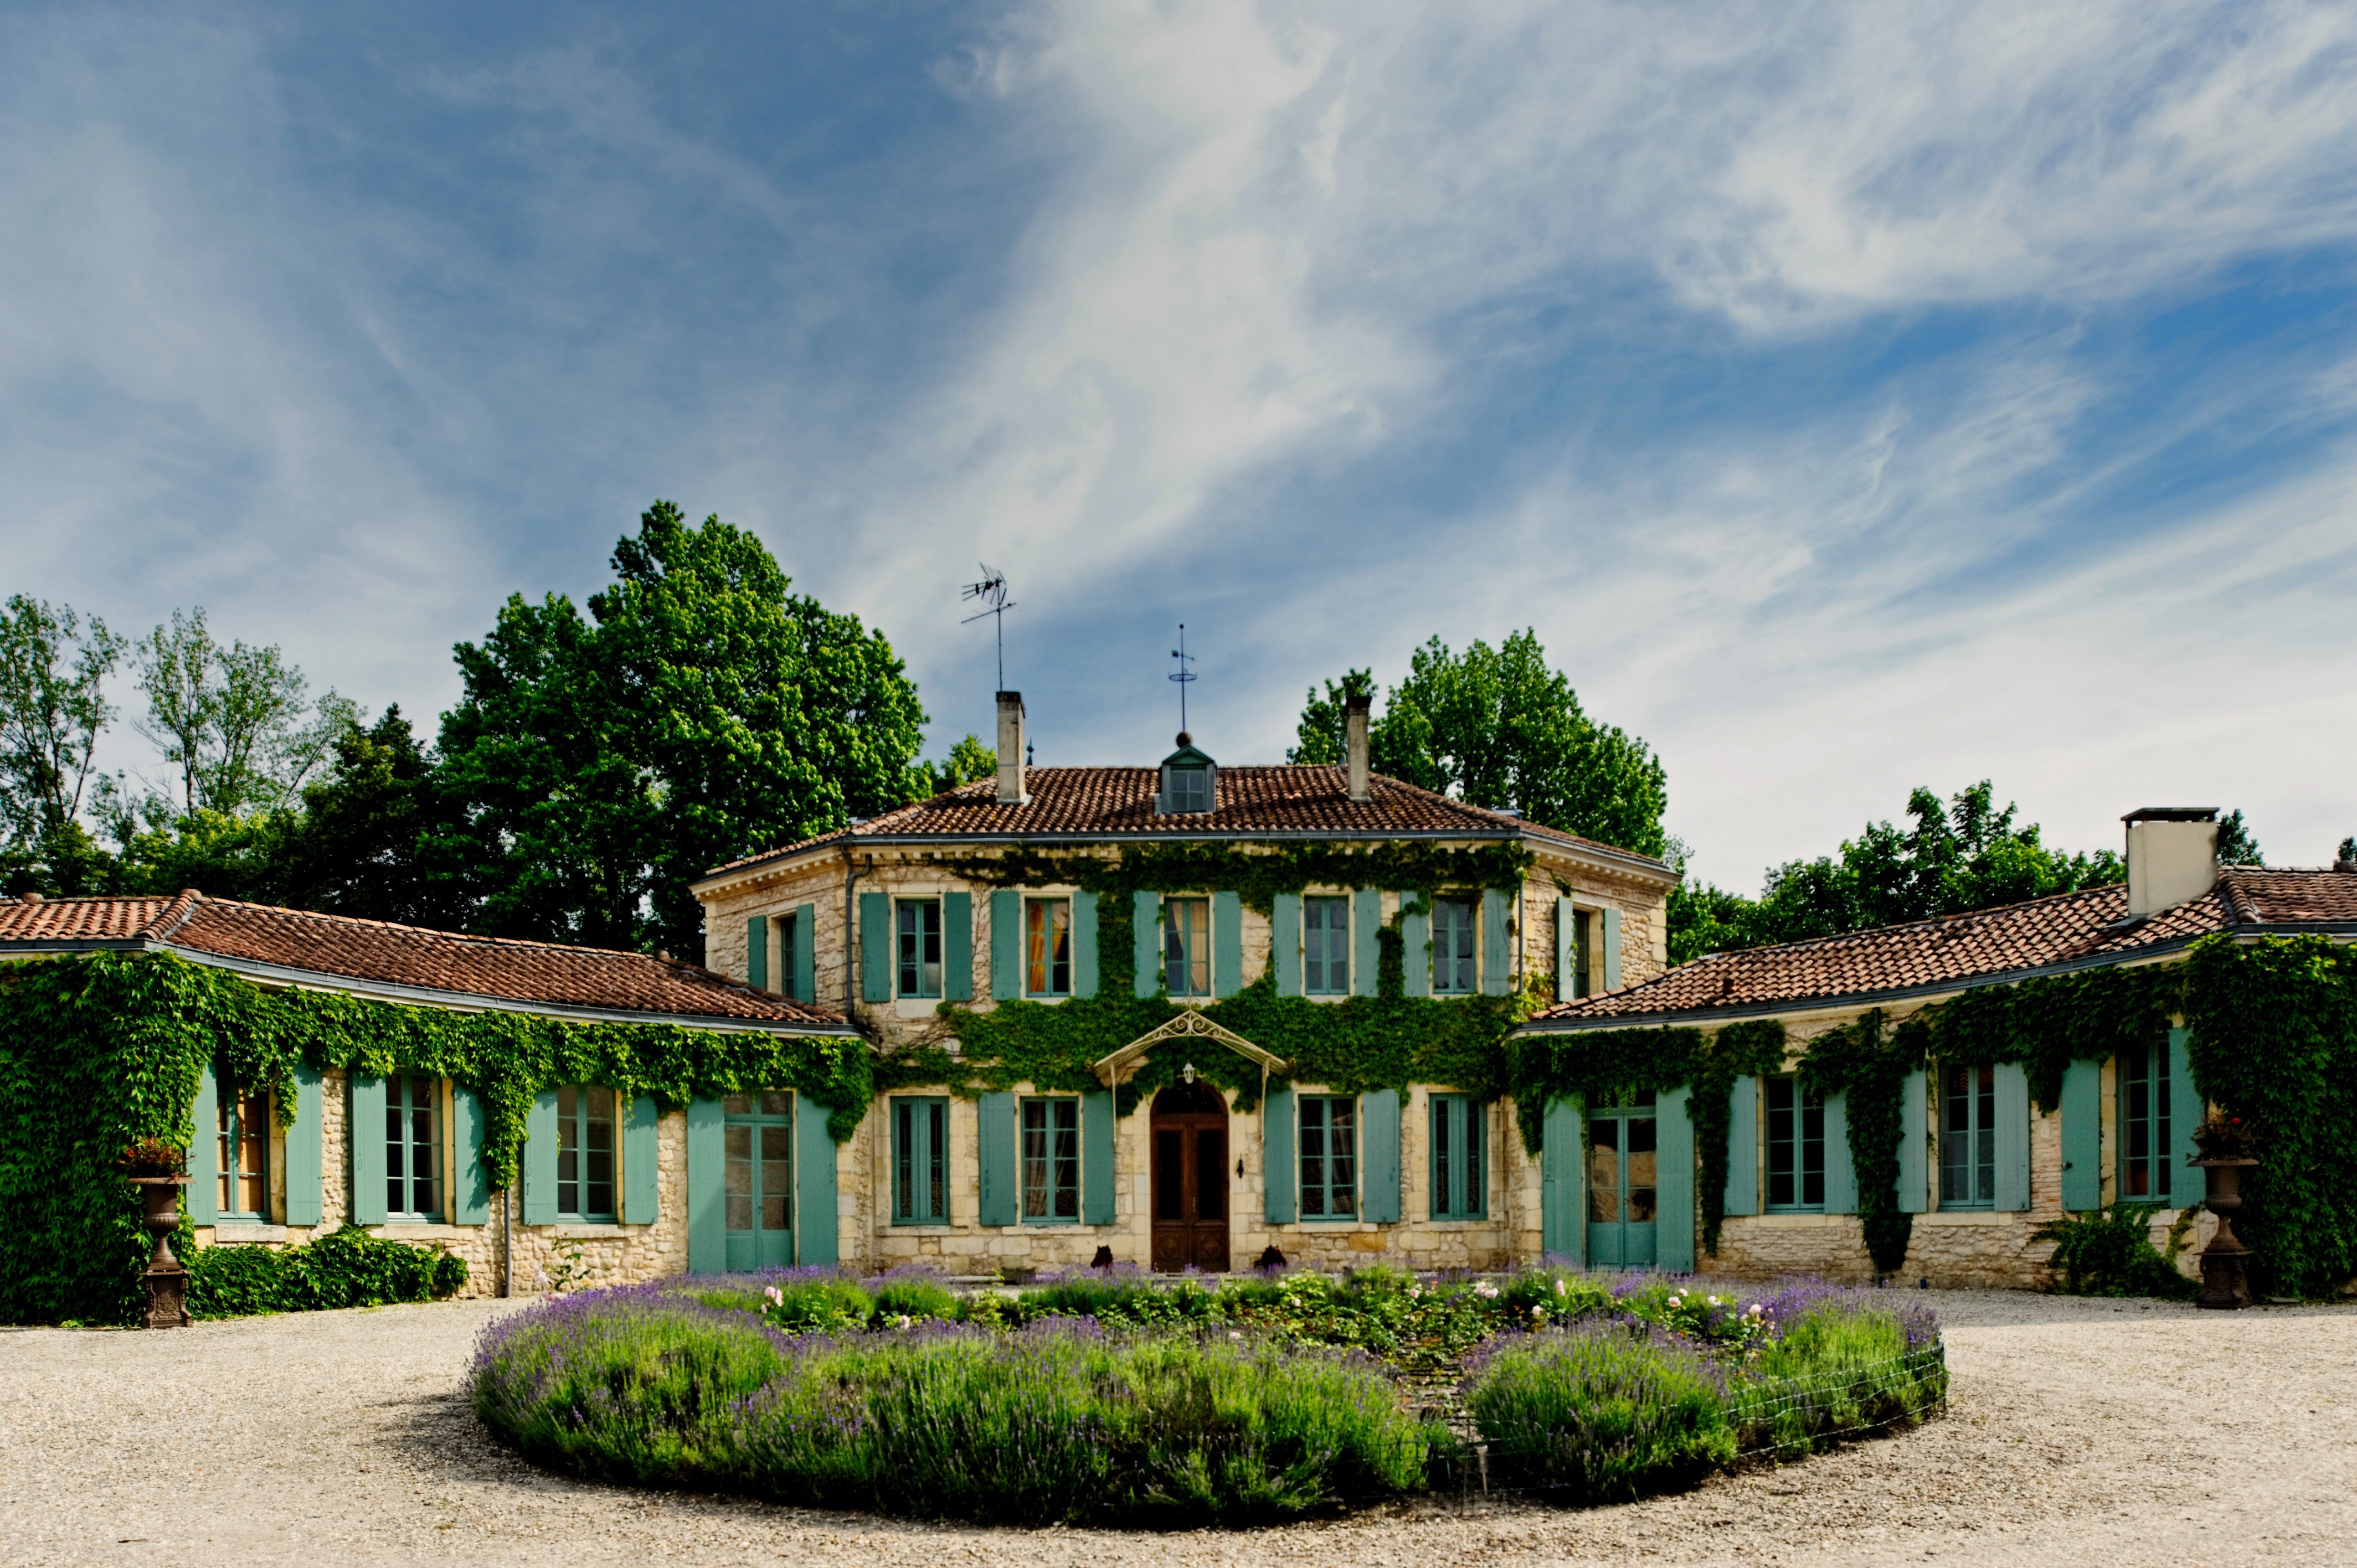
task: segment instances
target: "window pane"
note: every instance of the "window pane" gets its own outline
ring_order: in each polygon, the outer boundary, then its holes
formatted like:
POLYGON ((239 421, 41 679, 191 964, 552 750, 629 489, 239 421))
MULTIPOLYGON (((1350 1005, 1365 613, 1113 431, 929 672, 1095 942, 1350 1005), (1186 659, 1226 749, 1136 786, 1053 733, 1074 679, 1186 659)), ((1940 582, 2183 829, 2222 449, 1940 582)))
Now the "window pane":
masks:
POLYGON ((1355 1215, 1355 1123, 1356 1100, 1336 1097, 1329 1104, 1327 1160, 1329 1183, 1328 1213, 1334 1216, 1355 1215))
POLYGON ((761 1156, 759 1169, 761 1229, 774 1232, 789 1230, 789 1198, 791 1188, 791 1128, 771 1123, 759 1128, 761 1156))
POLYGON ((1486 1120, 1484 1107, 1475 1101, 1462 1101, 1464 1124, 1461 1140, 1464 1160, 1460 1198, 1463 1212, 1469 1217, 1481 1214, 1485 1202, 1486 1120))
POLYGON ((791 1096, 788 1091, 764 1090, 759 1095, 760 1111, 764 1116, 790 1117, 791 1111, 791 1096))
POLYGON ((1791 1078, 1775 1077, 1766 1079, 1769 1191, 1767 1202, 1771 1207, 1789 1207, 1797 1204, 1797 1155, 1795 1135, 1794 1083, 1791 1078))
POLYGON ((581 1124, 581 1090, 567 1086, 558 1090, 558 1208, 561 1215, 577 1218, 584 1212, 581 1201, 582 1129, 581 1124))
POLYGON ((1647 1223, 1655 1220, 1655 1191, 1657 1163, 1654 1119, 1648 1117, 1631 1117, 1626 1123, 1627 1133, 1626 1149, 1628 1219, 1632 1223, 1647 1223))
POLYGON ((906 1220, 915 1218, 918 1178, 915 1164, 916 1149, 916 1106, 914 1101, 900 1099, 893 1105, 893 1185, 895 1219, 906 1220))
POLYGON ((1574 969, 1572 995, 1585 997, 1591 993, 1591 929, 1595 916, 1592 911, 1574 910, 1574 969))
POLYGON ((1824 1113, 1823 1101, 1814 1094, 1803 1095, 1799 1119, 1799 1163, 1801 1177, 1801 1204, 1822 1208, 1825 1201, 1824 1182, 1824 1113))
POLYGON ((1079 1211, 1080 1163, 1077 1101, 1060 1100, 1050 1102, 1054 1130, 1054 1197, 1053 1217, 1061 1219, 1078 1219, 1079 1211))
POLYGON ((1299 1199, 1304 1217, 1326 1215, 1327 1165, 1325 1157, 1326 1101, 1318 1097, 1304 1097, 1300 1102, 1299 1153, 1299 1199))
POLYGON ((1450 1136, 1456 1106, 1449 1098, 1435 1096, 1432 1101, 1431 1133, 1433 1140, 1432 1178, 1433 1186, 1432 1208, 1436 1215, 1445 1216, 1456 1212, 1451 1200, 1453 1188, 1451 1165, 1454 1151, 1450 1136))
POLYGON ((724 1097, 723 1102, 724 1114, 727 1116, 738 1116, 750 1114, 754 1098, 748 1094, 736 1094, 724 1097))
POLYGON ((614 1185, 615 1181, 613 1097, 611 1090, 597 1088, 584 1089, 583 1179, 584 1217, 595 1219, 611 1219, 615 1213, 614 1185))
POLYGON ((1048 1213, 1049 1151, 1048 1105, 1045 1101, 1027 1100, 1020 1105, 1022 1212, 1026 1219, 1044 1219, 1048 1213))
POLYGON ((1589 1122, 1589 1149, 1587 1176, 1589 1221, 1597 1223, 1615 1223, 1620 1219, 1620 1122, 1617 1119, 1598 1118, 1589 1122))
POLYGON ((726 1228, 731 1230, 750 1232, 754 1228, 755 1198, 755 1177, 753 1157, 753 1127, 745 1124, 725 1125, 725 1171, 726 1228))
POLYGON ((925 1217, 936 1222, 945 1222, 948 1216, 946 1195, 947 1170, 946 1136, 947 1106, 943 1101, 936 1101, 929 1104, 927 1120, 930 1128, 928 1170, 929 1197, 925 1217))

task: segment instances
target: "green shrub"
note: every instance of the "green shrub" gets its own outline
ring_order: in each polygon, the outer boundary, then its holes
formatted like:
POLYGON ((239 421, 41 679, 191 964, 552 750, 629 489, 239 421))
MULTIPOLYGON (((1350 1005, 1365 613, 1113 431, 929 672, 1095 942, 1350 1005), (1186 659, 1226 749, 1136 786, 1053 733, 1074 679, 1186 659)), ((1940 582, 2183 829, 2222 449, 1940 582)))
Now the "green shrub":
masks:
POLYGON ((2150 1241, 2148 1228, 2155 1209, 2147 1203, 2116 1202, 2104 1208, 2067 1216, 2040 1227, 2034 1238, 2056 1242, 2050 1264, 2064 1275, 2061 1288, 2064 1294, 2111 1297, 2150 1296, 2172 1300, 2191 1300, 2201 1287, 2179 1273, 2150 1241))
POLYGON ((371 1236, 364 1229, 348 1226, 298 1247, 218 1246, 190 1249, 186 1304, 192 1318, 222 1318, 260 1313, 328 1309, 445 1299, 467 1284, 468 1271, 465 1259, 439 1248, 419 1248, 371 1236))
POLYGON ((640 1286, 529 1307, 486 1330, 470 1376, 476 1409, 495 1434, 536 1462, 607 1480, 726 1489, 789 1504, 996 1521, 1142 1522, 1291 1518, 1349 1498, 1394 1496, 1420 1488, 1435 1435, 1405 1413, 1384 1376, 1365 1360, 1216 1337, 1109 1337, 1069 1317, 1008 1334, 939 1323, 906 1331, 786 1342, 745 1315, 715 1311, 640 1286))
POLYGON ((1948 1382, 1944 1357, 1923 1307, 1880 1305, 1872 1292, 1803 1288, 1775 1297, 1778 1332, 1745 1351, 1730 1380, 1728 1409, 1742 1453, 1811 1452, 1844 1435, 1920 1422, 1943 1399, 1948 1382))
POLYGON ((1465 1394, 1466 1408, 1490 1447, 1492 1474, 1511 1484, 1543 1489, 1577 1505, 1619 1501, 1693 1484, 1736 1456, 1736 1440, 1716 1370, 1697 1354, 1661 1336, 1611 1325, 1532 1335, 1500 1349, 1474 1376, 1465 1394))
POLYGON ((935 1319, 947 1320, 956 1317, 959 1304, 958 1297, 939 1282, 920 1278, 904 1278, 881 1281, 872 1292, 875 1319, 884 1321, 904 1316, 915 1320, 935 1319))

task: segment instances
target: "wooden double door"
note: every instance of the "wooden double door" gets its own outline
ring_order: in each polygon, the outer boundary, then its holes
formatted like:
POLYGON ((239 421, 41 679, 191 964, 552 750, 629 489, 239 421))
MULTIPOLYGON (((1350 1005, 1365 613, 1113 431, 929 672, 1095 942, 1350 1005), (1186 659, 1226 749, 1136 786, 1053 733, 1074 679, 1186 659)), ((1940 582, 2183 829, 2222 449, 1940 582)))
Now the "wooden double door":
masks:
POLYGON ((1205 1083, 1176 1083, 1157 1094, 1151 1110, 1150 1129, 1153 1148, 1151 1245, 1152 1268, 1158 1272, 1178 1272, 1190 1266, 1205 1272, 1226 1272, 1230 1266, 1228 1212, 1228 1109, 1220 1094, 1205 1083))

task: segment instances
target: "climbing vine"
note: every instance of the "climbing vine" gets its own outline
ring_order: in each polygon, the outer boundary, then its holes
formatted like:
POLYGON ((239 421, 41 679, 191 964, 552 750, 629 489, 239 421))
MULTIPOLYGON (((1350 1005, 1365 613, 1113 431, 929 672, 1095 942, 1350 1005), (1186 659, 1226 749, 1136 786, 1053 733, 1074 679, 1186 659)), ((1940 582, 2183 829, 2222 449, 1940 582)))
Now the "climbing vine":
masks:
POLYGON ((484 1159, 497 1188, 512 1183, 533 1099, 545 1087, 588 1081, 676 1108, 691 1099, 765 1087, 792 1087, 829 1111, 829 1131, 841 1142, 856 1132, 874 1091, 865 1040, 714 1031, 658 1024, 584 1024, 493 1011, 470 1014, 401 1006, 314 992, 265 990, 228 972, 160 953, 96 954, 14 964, 0 972, 0 1321, 126 1320, 145 1250, 136 1202, 112 1163, 127 1144, 151 1135, 188 1146, 199 1075, 216 1060, 236 1082, 273 1090, 282 1122, 293 1119, 296 1064, 381 1075, 406 1069, 448 1078, 479 1094, 485 1114, 484 1159))
POLYGON ((1756 1020, 1728 1025, 1717 1031, 1702 1058, 1690 1106, 1700 1165, 1702 1237, 1705 1251, 1716 1255, 1725 1218, 1725 1195, 1728 1173, 1732 1093, 1737 1079, 1779 1072, 1787 1048, 1784 1025, 1775 1020, 1756 1020))
POLYGON ((1903 1265, 1911 1235, 1912 1216, 1900 1208, 1898 1191, 1905 1079, 1921 1061, 1922 1027, 1912 1018, 1898 1030, 1886 1032, 1884 1015, 1876 1008, 1847 1026, 1815 1038, 1799 1067, 1803 1087, 1822 1097, 1845 1095, 1850 1154, 1858 1193, 1858 1211, 1867 1249, 1878 1274, 1890 1274, 1903 1265))

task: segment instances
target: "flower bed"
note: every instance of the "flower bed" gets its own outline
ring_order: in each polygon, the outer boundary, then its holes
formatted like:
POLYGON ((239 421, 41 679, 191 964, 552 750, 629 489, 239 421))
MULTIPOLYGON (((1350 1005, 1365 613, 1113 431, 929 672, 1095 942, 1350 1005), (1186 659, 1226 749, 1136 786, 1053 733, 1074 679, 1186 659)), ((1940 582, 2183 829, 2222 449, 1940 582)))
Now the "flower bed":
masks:
POLYGON ((982 1520, 1099 1523, 1273 1519, 1487 1478, 1574 1503, 1610 1500, 1686 1484, 1748 1454, 1801 1452, 1841 1435, 1921 1421, 1944 1398, 1945 1369, 1932 1313, 1900 1294, 1804 1284, 1749 1296, 1659 1275, 1602 1276, 1536 1268, 1504 1279, 1424 1278, 1377 1269, 1339 1282, 1308 1273, 1213 1282, 1100 1274, 1049 1281, 1017 1292, 956 1294, 920 1272, 862 1280, 813 1269, 686 1280, 582 1294, 526 1309, 487 1330, 471 1373, 475 1407, 496 1435, 538 1463, 612 1481, 732 1490, 793 1504, 982 1520))

